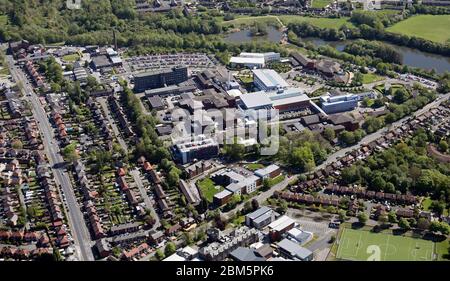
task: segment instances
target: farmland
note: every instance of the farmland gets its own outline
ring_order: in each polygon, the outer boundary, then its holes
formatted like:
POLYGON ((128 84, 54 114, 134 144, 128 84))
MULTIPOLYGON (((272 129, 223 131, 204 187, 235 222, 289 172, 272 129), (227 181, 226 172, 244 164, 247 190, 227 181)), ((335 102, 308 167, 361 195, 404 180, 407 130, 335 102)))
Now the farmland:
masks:
POLYGON ((410 18, 400 22, 388 28, 387 27, 387 31, 401 34, 423 38, 429 40, 436 42, 441 43, 449 42, 450 38, 450 15, 420 15, 418 16, 414 16, 410 18))

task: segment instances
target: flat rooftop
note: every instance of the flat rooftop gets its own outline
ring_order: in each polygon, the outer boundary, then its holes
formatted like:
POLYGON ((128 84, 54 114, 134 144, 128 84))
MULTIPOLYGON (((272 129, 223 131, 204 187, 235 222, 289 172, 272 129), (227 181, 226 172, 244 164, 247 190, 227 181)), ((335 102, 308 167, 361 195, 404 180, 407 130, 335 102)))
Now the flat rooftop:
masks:
POLYGON ((254 77, 257 77, 266 87, 271 88, 277 88, 275 87, 285 88, 289 86, 289 85, 275 70, 269 69, 254 69, 256 70, 252 70, 254 77))

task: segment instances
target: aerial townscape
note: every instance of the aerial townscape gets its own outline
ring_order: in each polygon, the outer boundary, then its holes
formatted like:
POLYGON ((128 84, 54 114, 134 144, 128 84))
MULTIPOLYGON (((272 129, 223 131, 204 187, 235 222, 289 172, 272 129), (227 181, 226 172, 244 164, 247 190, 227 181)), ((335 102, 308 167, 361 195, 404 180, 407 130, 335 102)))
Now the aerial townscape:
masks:
POLYGON ((46 1, 0 0, 0 261, 254 261, 450 261, 450 0, 116 0, 46 1))

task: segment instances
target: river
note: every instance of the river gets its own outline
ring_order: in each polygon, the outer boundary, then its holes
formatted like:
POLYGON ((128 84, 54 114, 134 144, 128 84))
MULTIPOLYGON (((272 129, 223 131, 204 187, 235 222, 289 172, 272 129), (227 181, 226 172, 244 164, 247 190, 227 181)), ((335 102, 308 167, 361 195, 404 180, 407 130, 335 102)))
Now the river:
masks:
MULTIPOLYGON (((446 71, 450 71, 450 57, 434 54, 423 52, 412 48, 390 44, 390 43, 383 42, 383 43, 391 46, 400 52, 402 59, 402 64, 409 65, 407 66, 417 67, 425 69, 435 69, 437 73, 443 73, 446 71)), ((340 51, 343 51, 346 45, 353 40, 339 41, 326 41, 322 39, 318 38, 304 38, 303 41, 312 43, 317 46, 321 46, 327 44, 335 48, 340 51)))
POLYGON ((268 41, 272 42, 277 43, 282 39, 283 33, 276 28, 272 26, 268 26, 267 29, 267 35, 263 36, 252 36, 250 29, 244 29, 236 32, 230 33, 226 35, 224 40, 231 43, 242 43, 256 41, 268 41))

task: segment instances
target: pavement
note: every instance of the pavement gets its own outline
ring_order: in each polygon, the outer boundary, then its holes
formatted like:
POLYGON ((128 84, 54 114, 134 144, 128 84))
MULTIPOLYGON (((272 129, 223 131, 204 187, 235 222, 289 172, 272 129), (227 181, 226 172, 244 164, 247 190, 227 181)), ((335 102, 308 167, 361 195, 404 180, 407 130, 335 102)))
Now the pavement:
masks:
MULTIPOLYGON (((129 172, 133 176, 134 180, 138 187, 147 209, 149 209, 152 215, 156 221, 152 228, 153 229, 157 229, 161 225, 159 217, 154 208, 154 205, 152 201, 149 197, 146 189, 142 180, 139 170, 136 168, 129 172)), ((128 146, 121 136, 120 132, 116 124, 112 118, 111 113, 108 106, 105 98, 97 98, 98 101, 102 107, 103 111, 104 111, 109 123, 110 123, 117 140, 127 154, 129 150, 128 146)))
POLYGON ((133 176, 134 180, 138 187, 140 191, 141 197, 142 197, 147 208, 148 209, 150 210, 151 214, 156 221, 152 228, 154 230, 155 230, 161 225, 158 214, 156 212, 153 206, 153 202, 152 201, 149 197, 147 193, 147 191, 142 180, 141 175, 138 169, 136 168, 132 170, 131 169, 130 174, 133 176))
POLYGON ((98 98, 97 100, 100 104, 110 125, 111 125, 113 131, 122 149, 128 154, 128 147, 126 143, 121 136, 120 132, 118 128, 111 115, 111 113, 107 104, 107 100, 104 98, 98 98))
POLYGON ((32 106, 33 115, 37 122, 48 158, 57 182, 66 204, 64 206, 68 219, 69 226, 72 231, 76 252, 80 260, 95 260, 91 249, 92 243, 89 232, 85 223, 84 218, 76 199, 69 177, 63 167, 56 165, 65 162, 59 152, 59 148, 52 128, 47 115, 32 87, 21 69, 14 65, 14 59, 10 56, 6 57, 13 78, 16 82, 21 81, 23 85, 21 90, 32 106))

